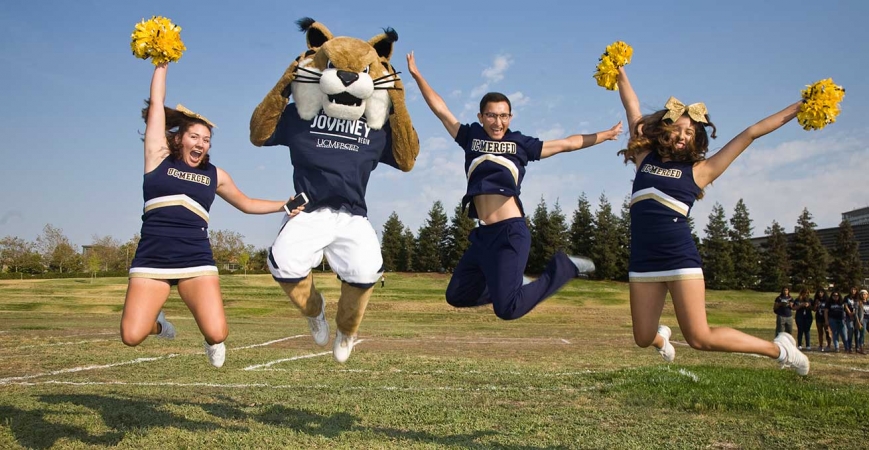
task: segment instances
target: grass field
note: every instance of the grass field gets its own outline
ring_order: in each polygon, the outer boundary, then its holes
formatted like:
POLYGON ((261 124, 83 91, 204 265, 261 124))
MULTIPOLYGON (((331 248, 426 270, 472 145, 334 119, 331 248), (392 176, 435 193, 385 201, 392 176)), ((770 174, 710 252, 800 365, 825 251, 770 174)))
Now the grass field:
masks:
MULTIPOLYGON (((575 448, 869 448, 869 356, 808 352, 813 369, 807 378, 779 369, 774 360, 738 354, 702 353, 685 345, 668 302, 662 321, 673 327, 677 362, 666 365, 654 350, 636 348, 631 337, 627 284, 576 280, 523 319, 507 322, 497 319, 489 308, 456 311, 442 300, 448 277, 440 275, 390 274, 385 288, 376 288, 360 331, 361 340, 346 365, 333 362, 330 347, 317 347, 308 334, 307 325, 269 276, 226 276, 221 279, 230 326, 226 366, 212 369, 202 352, 200 332, 175 291, 164 309, 180 333, 174 341, 149 339, 137 348, 124 347, 117 333, 127 279, 0 281, 0 448, 493 448, 516 449, 575 448)), ((770 307, 776 294, 710 291, 707 300, 710 321, 771 340, 775 321, 770 307)), ((333 274, 316 276, 328 301, 327 315, 333 327, 339 284, 333 274)))

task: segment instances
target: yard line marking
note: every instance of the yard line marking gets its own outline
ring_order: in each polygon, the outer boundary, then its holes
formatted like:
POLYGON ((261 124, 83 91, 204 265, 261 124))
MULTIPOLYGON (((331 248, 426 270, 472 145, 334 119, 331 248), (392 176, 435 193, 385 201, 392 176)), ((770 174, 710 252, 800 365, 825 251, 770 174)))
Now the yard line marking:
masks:
POLYGON ((11 382, 47 376, 52 376, 62 374, 102 369, 153 361, 164 359, 177 357, 180 354, 171 354, 166 356, 145 358, 140 358, 130 361, 101 365, 95 365, 64 369, 49 372, 23 376, 11 377, 0 379, 0 385, 7 384, 11 382))
POLYGON ((297 335, 274 340, 258 344, 249 345, 247 346, 234 348, 230 348, 230 350, 240 350, 266 346, 276 343, 288 340, 305 337, 309 335, 297 335))
POLYGON ((94 340, 87 340, 75 342, 65 342, 46 344, 38 344, 21 346, 12 348, 13 349, 22 349, 38 347, 47 347, 69 345, 76 345, 95 342, 99 342, 116 341, 113 339, 98 339, 94 340))
POLYGON ((670 343, 672 344, 684 346, 690 346, 689 344, 685 342, 675 341, 671 340, 670 343))
POLYGON ((85 386, 122 386, 145 387, 203 387, 225 389, 265 388, 272 389, 334 389, 362 391, 373 391, 377 390, 411 392, 437 391, 476 392, 505 391, 530 391, 553 392, 585 392, 614 387, 623 383, 607 383, 593 386, 570 388, 572 387, 555 387, 547 388, 523 386, 510 387, 491 385, 471 388, 454 386, 414 387, 384 386, 333 386, 321 384, 317 385, 273 385, 265 383, 235 384, 203 383, 149 382, 128 382, 118 381, 96 382, 87 381, 83 382, 49 380, 38 382, 17 382, 8 384, 21 386, 58 385, 85 386))
MULTIPOLYGON (((345 369, 335 370, 328 369, 328 373, 361 373, 379 375, 406 374, 407 375, 453 375, 457 374, 478 375, 533 375, 539 377, 557 377, 585 375, 603 373, 609 373, 609 371, 594 371, 590 370, 582 371, 551 373, 545 373, 530 371, 477 371, 435 370, 427 371, 421 370, 407 371, 398 369, 394 370, 345 369)), ((263 368, 256 371, 295 372, 304 372, 297 369, 275 368, 263 368)), ((306 370, 305 373, 310 373, 310 370, 306 370)))
POLYGON ((695 382, 699 382, 699 377, 695 374, 683 368, 681 368, 676 372, 682 375, 686 376, 690 378, 695 382))
POLYGON ((566 339, 563 339, 562 337, 561 341, 566 344, 571 344, 571 342, 566 339))
POLYGON ((292 361, 302 359, 310 358, 327 355, 333 352, 323 352, 321 353, 304 355, 272 361, 264 364, 248 366, 242 370, 248 371, 255 370, 264 367, 269 367, 272 365, 284 362, 292 361))

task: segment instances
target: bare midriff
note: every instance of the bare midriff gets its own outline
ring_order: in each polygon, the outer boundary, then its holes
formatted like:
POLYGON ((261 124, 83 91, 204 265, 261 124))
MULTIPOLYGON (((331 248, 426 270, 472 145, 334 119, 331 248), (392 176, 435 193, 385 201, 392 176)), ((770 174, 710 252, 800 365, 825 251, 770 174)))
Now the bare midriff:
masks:
POLYGON ((522 217, 521 211, 514 197, 510 197, 497 194, 482 194, 474 197, 473 200, 479 220, 488 225, 512 218, 522 217))

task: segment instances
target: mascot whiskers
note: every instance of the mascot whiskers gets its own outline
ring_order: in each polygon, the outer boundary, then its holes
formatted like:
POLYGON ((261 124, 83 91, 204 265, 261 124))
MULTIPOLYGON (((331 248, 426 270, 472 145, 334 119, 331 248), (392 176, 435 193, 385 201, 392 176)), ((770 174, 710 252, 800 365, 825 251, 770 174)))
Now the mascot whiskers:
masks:
POLYGON ((304 193, 309 201, 303 212, 292 218, 286 217, 268 256, 269 268, 274 278, 307 319, 312 336, 318 345, 327 345, 330 333, 325 316, 326 300, 314 285, 311 271, 325 257, 342 282, 336 318, 337 329, 333 349, 334 358, 342 363, 350 356, 362 318, 374 285, 382 275, 382 257, 376 233, 367 219, 367 208, 364 196, 371 171, 380 163, 410 172, 419 152, 419 141, 406 108, 402 83, 390 60, 398 34, 390 28, 366 41, 350 37, 334 37, 325 26, 307 17, 296 22, 305 34, 308 49, 292 62, 278 82, 253 112, 250 127, 250 140, 256 146, 289 146, 296 194, 304 193))

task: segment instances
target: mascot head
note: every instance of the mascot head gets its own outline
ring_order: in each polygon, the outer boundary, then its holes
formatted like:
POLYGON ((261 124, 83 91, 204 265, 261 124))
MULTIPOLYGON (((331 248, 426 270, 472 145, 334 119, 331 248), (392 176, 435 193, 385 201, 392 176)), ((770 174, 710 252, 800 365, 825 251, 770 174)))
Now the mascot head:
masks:
POLYGON ((398 38, 397 32, 390 28, 366 42, 357 38, 345 37, 334 37, 326 27, 310 18, 303 18, 297 22, 301 31, 305 31, 308 50, 296 59, 293 79, 289 86, 300 117, 307 120, 313 119, 322 109, 327 116, 348 120, 357 120, 364 116, 369 126, 374 129, 382 128, 392 108, 389 90, 402 90, 397 73, 389 62, 393 49, 393 44, 398 38))

